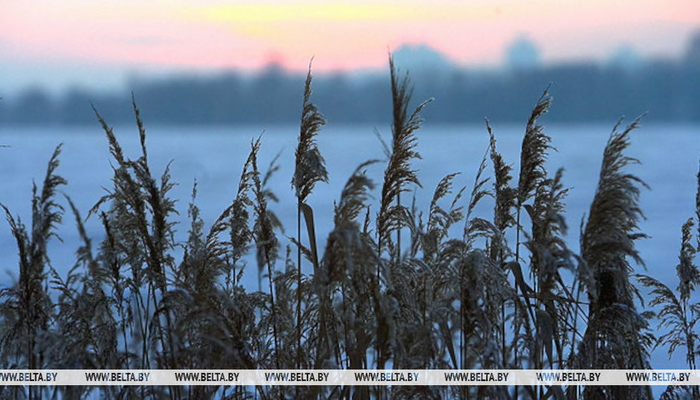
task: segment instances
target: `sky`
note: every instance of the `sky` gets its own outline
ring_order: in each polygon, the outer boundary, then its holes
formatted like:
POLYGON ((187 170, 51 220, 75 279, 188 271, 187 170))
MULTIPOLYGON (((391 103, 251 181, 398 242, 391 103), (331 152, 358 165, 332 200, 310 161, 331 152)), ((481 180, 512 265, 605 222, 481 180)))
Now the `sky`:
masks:
POLYGON ((304 70, 313 56, 316 72, 381 68, 387 65, 387 52, 406 44, 425 44, 443 53, 455 63, 466 66, 498 66, 503 62, 505 48, 517 38, 527 37, 537 45, 544 63, 568 62, 582 60, 604 61, 621 48, 632 49, 643 58, 681 58, 691 34, 700 28, 700 0, 444 0, 422 1, 413 0, 333 1, 312 0, 240 1, 43 0, 2 0, 0 4, 0 96, 33 86, 59 91, 72 86, 109 89, 120 89, 133 77, 188 71, 201 73, 228 69, 253 70, 275 62, 291 69, 304 70))

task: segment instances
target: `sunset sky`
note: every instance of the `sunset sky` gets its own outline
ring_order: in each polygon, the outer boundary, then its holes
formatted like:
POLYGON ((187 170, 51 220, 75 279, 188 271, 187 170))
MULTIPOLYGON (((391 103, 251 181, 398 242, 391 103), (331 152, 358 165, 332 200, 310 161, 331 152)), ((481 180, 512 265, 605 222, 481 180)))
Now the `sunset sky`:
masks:
POLYGON ((394 49, 405 43, 423 43, 435 48, 457 63, 468 66, 497 66, 502 63, 504 48, 518 37, 527 36, 539 46, 544 63, 586 59, 604 61, 623 46, 628 46, 645 58, 681 56, 692 32, 700 28, 700 1, 696 0, 565 0, 523 0, 349 1, 292 0, 282 1, 161 1, 103 0, 27 1, 3 0, 0 4, 0 95, 33 85, 58 89, 73 85, 118 89, 130 76, 178 71, 208 71, 232 68, 251 70, 275 61, 291 69, 304 69, 314 55, 314 69, 321 72, 337 69, 378 68, 386 64, 387 49, 394 49))

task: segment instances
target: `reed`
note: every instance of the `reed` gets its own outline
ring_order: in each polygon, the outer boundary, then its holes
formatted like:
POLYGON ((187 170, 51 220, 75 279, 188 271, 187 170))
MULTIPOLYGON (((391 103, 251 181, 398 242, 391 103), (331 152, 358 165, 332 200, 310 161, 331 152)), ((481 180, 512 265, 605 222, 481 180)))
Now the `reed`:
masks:
MULTIPOLYGON (((301 123, 298 145, 295 154, 295 171, 292 181, 292 185, 295 190, 298 203, 297 214, 297 242, 301 245, 301 217, 303 212, 307 217, 307 229, 309 240, 309 247, 315 250, 316 242, 313 225, 308 223, 312 220, 312 209, 306 202, 307 198, 311 193, 317 182, 328 182, 328 173, 325 166, 325 162, 316 144, 315 139, 321 128, 326 122, 316 106, 310 101, 312 93, 311 85, 312 83, 311 64, 310 64, 305 84, 302 108, 301 123)), ((301 346, 302 336, 301 328, 302 324, 302 250, 299 246, 297 253, 297 293, 296 322, 297 330, 296 334, 297 340, 297 368, 301 368, 302 362, 302 350, 301 346)), ((314 269, 318 268, 318 261, 314 260, 314 269)))
MULTIPOLYGON (((636 290, 629 278, 633 270, 630 259, 643 266, 643 262, 635 245, 635 241, 646 236, 638 231, 638 224, 643 215, 639 205, 640 188, 647 186, 642 180, 624 170, 628 165, 638 163, 636 159, 626 156, 624 152, 630 144, 629 136, 639 123, 638 119, 619 132, 620 122, 614 127, 605 149, 598 185, 582 237, 582 258, 594 274, 594 286, 588 288, 589 306, 588 325, 579 349, 578 364, 581 368, 645 369, 649 367, 649 350, 652 340, 645 332, 648 324, 643 314, 637 312, 634 300, 636 290)), ((583 393, 584 398, 651 398, 650 387, 602 387, 586 387, 583 393)))
MULTIPOLYGON (((316 184, 329 181, 325 161, 315 140, 326 121, 312 101, 311 67, 306 77, 292 187, 297 199, 296 237, 287 238, 275 214, 276 200, 269 178, 280 168, 275 157, 265 173, 258 167, 262 136, 253 140, 230 204, 211 225, 200 216, 198 183, 193 184, 182 241, 175 240, 180 225, 169 167, 156 176, 149 162, 146 128, 135 100, 131 98, 141 148, 134 160, 125 152, 113 130, 95 109, 112 157, 112 177, 105 194, 86 215, 99 219, 102 232, 92 238, 80 211, 68 196, 56 196, 68 184, 58 173, 61 146, 51 156, 41 188, 34 186, 29 226, 3 206, 19 254, 18 281, 0 291, 0 360, 3 368, 226 369, 314 368, 376 369, 391 368, 434 369, 565 368, 648 369, 651 350, 665 347, 670 355, 682 348, 689 368, 696 369, 700 306, 693 297, 700 280, 696 259, 700 236, 700 173, 694 215, 683 226, 675 289, 650 276, 636 276, 653 296, 647 310, 638 299, 633 264, 644 265, 636 246, 642 212, 638 202, 645 183, 626 170, 638 161, 626 155, 637 120, 624 129, 617 123, 604 150, 598 186, 582 234, 580 254, 568 246, 565 200, 568 192, 563 169, 547 170, 552 141, 539 121, 553 102, 546 90, 528 118, 522 143, 517 185, 513 183, 514 170, 499 152, 493 127, 486 121, 489 145, 476 170, 471 190, 464 188, 462 173, 447 174, 436 186, 426 210, 405 199, 411 189, 422 190, 415 162, 419 157, 416 134, 422 123, 421 112, 428 100, 411 110, 411 85, 407 75, 402 77, 390 56, 392 138, 381 183, 375 184, 368 173, 379 161, 363 162, 349 177, 334 206, 332 230, 326 238, 318 238, 309 199, 316 184), (47 244, 58 237, 65 209, 71 212, 80 242, 72 269, 63 276, 51 268, 47 244), (253 259, 258 265, 259 288, 243 287, 241 276, 253 259), (655 339, 648 330, 650 319, 657 318, 668 330, 655 339), (490 218, 477 213, 482 202, 494 209, 490 218), (313 267, 312 273, 303 274, 303 262, 313 267)), ((651 398, 647 387, 536 388, 532 387, 339 387, 257 388, 187 387, 1 388, 0 397, 215 398, 241 399, 256 398, 514 398, 651 398)), ((669 387, 664 396, 698 396, 697 388, 669 387)))

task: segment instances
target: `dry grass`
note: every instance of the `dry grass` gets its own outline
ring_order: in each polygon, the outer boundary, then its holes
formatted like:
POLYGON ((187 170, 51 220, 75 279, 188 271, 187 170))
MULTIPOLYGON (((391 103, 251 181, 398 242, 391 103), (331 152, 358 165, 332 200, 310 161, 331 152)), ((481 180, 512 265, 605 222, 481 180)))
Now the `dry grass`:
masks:
MULTIPOLYGON (((233 200, 207 232, 198 208, 196 182, 188 210, 188 236, 183 244, 174 239, 177 218, 168 168, 157 178, 149 167, 145 128, 135 101, 133 105, 142 147, 135 161, 126 155, 106 121, 96 112, 114 161, 110 189, 88 214, 101 220, 104 233, 99 239, 88 237, 79 210, 66 198, 82 241, 74 268, 64 277, 51 270, 45 245, 56 236, 65 209, 55 194, 66 182, 59 174, 60 146, 50 160, 41 189, 35 187, 29 228, 5 207, 6 216, 19 253, 19 281, 0 291, 0 356, 3 368, 203 368, 207 369, 304 368, 434 368, 457 369, 498 368, 648 368, 650 352, 655 345, 686 349, 688 366, 696 367, 697 322, 700 306, 691 301, 700 276, 694 262, 700 242, 693 242, 692 227, 700 218, 700 189, 696 214, 683 228, 677 292, 651 277, 639 277, 652 291, 651 307, 661 307, 657 316, 670 332, 656 340, 647 331, 649 312, 640 312, 631 263, 644 264, 635 247, 640 217, 639 196, 644 183, 626 170, 637 161, 625 155, 636 121, 621 131, 616 125, 605 148, 598 186, 583 233, 580 255, 567 247, 564 199, 568 191, 561 168, 551 175, 544 166, 552 144, 539 121, 552 103, 546 91, 537 102, 525 128, 517 186, 513 184, 513 170, 496 149, 496 137, 487 120, 490 144, 479 167, 471 190, 454 186, 462 177, 451 173, 437 184, 429 208, 423 212, 400 197, 421 183, 412 162, 420 157, 416 147, 423 103, 411 110, 411 87, 407 76, 401 77, 390 58, 393 111, 391 149, 376 205, 371 195, 376 185, 364 172, 376 160, 361 164, 348 180, 334 208, 334 227, 327 238, 315 238, 314 212, 306 202, 316 184, 329 179, 316 138, 325 122, 311 98, 311 70, 304 86, 299 140, 292 184, 298 199, 296 261, 291 248, 281 248, 279 223, 273 212, 276 197, 266 183, 277 168, 274 160, 265 174, 257 163, 262 136, 253 141, 233 200), (241 277, 252 252, 256 257, 261 288, 243 287, 241 277), (493 202, 492 219, 474 215, 478 202, 493 202), (313 267, 313 274, 302 274, 303 258, 313 267), (493 178, 487 177, 487 160, 493 165, 493 178), (450 234, 458 224, 464 224, 460 235, 450 234), (302 237, 302 215, 307 234, 302 237)), ((170 387, 43 388, 2 390, 2 397, 81 397, 93 392, 108 398, 140 397, 199 398, 442 398, 649 398, 651 393, 644 387, 571 387, 565 394, 559 388, 451 387, 366 387, 264 388, 170 387)), ((689 390, 670 387, 667 397, 689 390)))

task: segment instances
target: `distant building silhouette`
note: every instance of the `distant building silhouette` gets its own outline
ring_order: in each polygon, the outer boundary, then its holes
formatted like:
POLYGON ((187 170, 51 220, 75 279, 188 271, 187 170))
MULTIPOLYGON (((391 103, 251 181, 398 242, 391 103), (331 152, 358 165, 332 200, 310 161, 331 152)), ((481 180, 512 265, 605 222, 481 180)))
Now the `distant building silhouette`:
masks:
POLYGON ((454 70, 457 66, 442 53, 426 44, 404 44, 393 52, 393 56, 396 63, 412 72, 423 73, 439 73, 454 70))
POLYGON ((639 53, 635 49, 628 45, 624 45, 615 50, 615 51, 610 58, 610 64, 612 67, 621 69, 627 71, 634 71, 640 69, 643 65, 643 60, 639 53))
MULTIPOLYGON (((540 66, 540 53, 531 40, 521 36, 508 47, 505 55, 508 69, 499 71, 468 70, 455 64, 439 52, 425 45, 400 47, 394 54, 397 68, 410 71, 415 86, 414 103, 433 97, 436 101, 421 114, 432 123, 482 123, 484 115, 493 121, 521 122, 530 115, 532 103, 551 82, 557 112, 547 117, 552 122, 583 122, 614 121, 621 115, 638 115, 649 111, 646 120, 700 123, 700 31, 690 41, 683 59, 670 60, 649 58, 632 74, 618 67, 633 65, 639 60, 634 50, 622 48, 604 65, 591 61, 540 66)), ((50 96, 41 89, 30 90, 15 98, 8 98, 0 102, 0 124, 61 124, 66 125, 95 124, 92 103, 111 124, 132 123, 131 94, 133 90, 145 121, 155 124, 188 124, 192 125, 223 124, 298 124, 305 76, 303 72, 285 70, 283 62, 272 58, 266 67, 253 75, 234 71, 204 76, 173 76, 152 80, 138 79, 123 94, 75 89, 56 97, 50 96)), ((354 77, 343 72, 317 74, 314 83, 314 101, 330 123, 389 124, 392 116, 390 83, 385 70, 354 77)))
POLYGON ((539 67, 541 62, 540 57, 540 51, 533 41, 524 35, 520 35, 506 48, 506 61, 508 67, 516 69, 535 69, 539 67))
POLYGON ((693 64, 700 64, 700 31, 696 31, 693 35, 690 40, 689 46, 688 46, 686 54, 686 61, 693 64))

